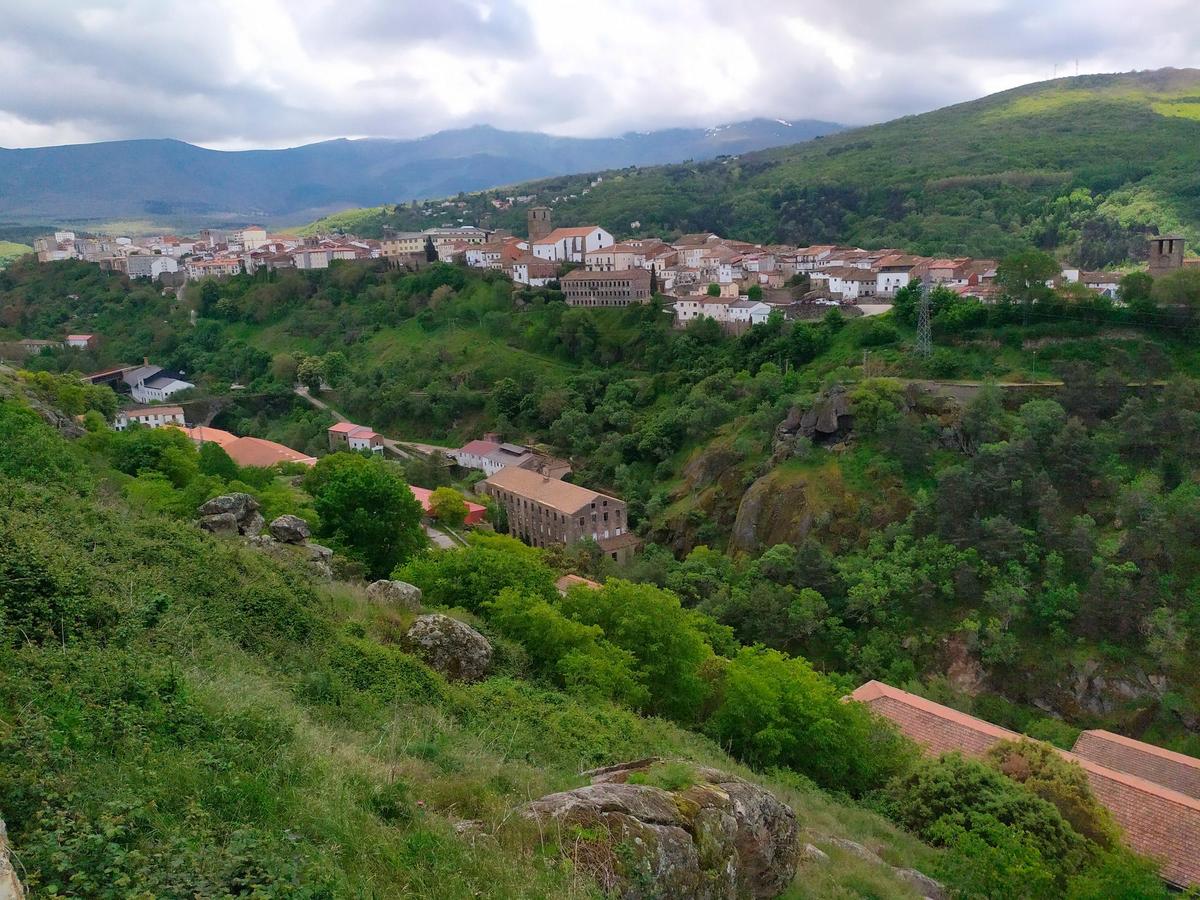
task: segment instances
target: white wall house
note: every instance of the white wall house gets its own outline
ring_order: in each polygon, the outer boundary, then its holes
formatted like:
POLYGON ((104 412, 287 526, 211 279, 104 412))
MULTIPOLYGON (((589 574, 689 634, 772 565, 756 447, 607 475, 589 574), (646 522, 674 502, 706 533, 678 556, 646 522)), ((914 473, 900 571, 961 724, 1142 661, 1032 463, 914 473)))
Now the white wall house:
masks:
POLYGON ((728 321, 732 323, 748 323, 752 326, 766 322, 773 307, 762 301, 754 301, 747 298, 742 298, 728 305, 728 321))
POLYGON ((719 297, 710 297, 706 295, 694 295, 677 300, 674 305, 677 324, 685 325, 691 321, 699 318, 706 317, 722 323, 729 322, 729 308, 730 304, 737 301, 729 298, 719 297))
POLYGON ((544 260, 572 262, 584 262, 587 252, 612 246, 614 242, 613 236, 604 229, 594 225, 571 228, 558 228, 532 244, 533 255, 544 260))
POLYGON ((127 274, 132 278, 142 277, 157 280, 165 273, 174 273, 178 271, 178 261, 170 256, 143 254, 133 254, 128 257, 126 263, 127 274))
POLYGON ((193 383, 184 380, 180 374, 167 371, 155 366, 144 366, 126 375, 125 379, 130 385, 132 399, 145 404, 164 401, 176 393, 196 387, 193 383))
POLYGON ((180 406, 159 406, 152 407, 118 410, 113 420, 113 428, 118 431, 124 431, 132 424, 137 424, 151 428, 156 428, 169 425, 185 427, 184 413, 180 406))

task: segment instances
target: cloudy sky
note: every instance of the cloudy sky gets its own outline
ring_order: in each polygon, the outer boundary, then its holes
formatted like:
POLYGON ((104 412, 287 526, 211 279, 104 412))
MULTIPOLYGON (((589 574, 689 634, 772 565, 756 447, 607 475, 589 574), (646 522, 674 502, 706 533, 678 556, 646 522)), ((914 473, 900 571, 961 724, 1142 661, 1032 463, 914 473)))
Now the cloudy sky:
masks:
POLYGON ((215 148, 282 147, 338 136, 414 137, 445 128, 479 124, 590 137, 676 125, 710 125, 757 116, 822 119, 860 125, 929 109, 1057 74, 1200 65, 1200 18, 1193 0, 565 0, 0 0, 0 148, 143 137, 174 137, 215 148))

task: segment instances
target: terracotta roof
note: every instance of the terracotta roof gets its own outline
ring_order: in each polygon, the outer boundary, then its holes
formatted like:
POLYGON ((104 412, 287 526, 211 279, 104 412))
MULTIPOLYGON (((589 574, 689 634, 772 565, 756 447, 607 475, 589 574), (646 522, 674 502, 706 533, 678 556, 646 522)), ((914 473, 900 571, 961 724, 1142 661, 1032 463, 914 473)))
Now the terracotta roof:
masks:
POLYGON ((181 428, 194 441, 199 444, 206 443, 215 443, 223 447, 232 442, 238 440, 237 436, 227 431, 206 426, 189 427, 181 428))
POLYGON ((267 467, 283 462, 295 462, 311 465, 315 464, 316 459, 293 450, 281 444, 254 437, 239 437, 222 445, 233 461, 240 466, 255 467, 267 467))
POLYGON ((457 452, 469 455, 486 456, 494 452, 500 448, 500 444, 491 441, 481 440, 473 440, 461 447, 457 452))
POLYGON ((1079 735, 1072 750, 1074 754, 1116 770, 1139 776, 1194 798, 1200 799, 1200 759, 1103 730, 1086 730, 1079 735))
POLYGON ((593 280, 606 281, 626 281, 630 280, 649 284, 650 271, 639 267, 620 271, 590 271, 583 269, 576 269, 561 278, 561 282, 589 281, 593 280))
POLYGON ((572 514, 594 502, 609 500, 620 504, 618 499, 572 484, 545 476, 533 471, 513 466, 509 466, 489 477, 485 482, 488 486, 513 493, 565 513, 572 514))
POLYGON ((565 594, 571 587, 582 586, 595 590, 599 590, 603 587, 599 583, 574 574, 566 574, 556 580, 555 586, 560 593, 565 594))
MULTIPOLYGON (((1097 799, 1108 808, 1123 831, 1126 843, 1138 853, 1160 860, 1162 878, 1179 887, 1200 884, 1200 813, 1200 800, 1148 779, 1103 765, 1087 757, 1055 748, 1062 757, 1081 766, 1097 799)), ((1017 733, 875 680, 862 685, 849 695, 895 723, 899 730, 936 755, 953 751, 979 756, 1001 740, 1028 739, 1017 733)))

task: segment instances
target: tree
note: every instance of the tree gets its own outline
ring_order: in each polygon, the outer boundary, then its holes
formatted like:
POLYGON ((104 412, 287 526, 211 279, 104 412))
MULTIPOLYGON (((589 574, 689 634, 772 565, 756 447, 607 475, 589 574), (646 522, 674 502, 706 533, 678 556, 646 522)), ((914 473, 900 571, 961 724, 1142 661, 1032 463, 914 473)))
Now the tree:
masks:
POLYGON ((721 294, 721 289, 719 283, 710 283, 707 288, 707 295, 711 297, 719 297, 721 294))
POLYGON ((649 711, 683 722, 695 721, 710 689, 701 675, 702 666, 713 657, 713 651, 694 621, 695 612, 683 608, 674 594, 650 585, 610 579, 600 591, 571 591, 562 600, 562 611, 571 618, 586 625, 598 625, 611 643, 632 653, 637 662, 639 677, 651 692, 649 711))
POLYGON ((319 393, 325 378, 324 364, 320 357, 310 356, 304 358, 299 364, 297 371, 297 379, 312 393, 319 393))
POLYGON ((273 377, 282 384, 292 385, 297 382, 298 364, 294 356, 287 353, 279 353, 273 357, 270 370, 273 377))
POLYGON ((422 509, 409 487, 384 461, 352 454, 340 453, 325 457, 313 468, 319 488, 313 498, 320 522, 320 534, 329 538, 349 556, 363 562, 371 578, 385 578, 397 567, 425 547, 426 539, 421 527, 422 509), (324 465, 330 471, 316 473, 324 465))
POLYGON ((431 235, 427 235, 425 241, 424 250, 426 261, 430 263, 438 261, 439 255, 434 243, 431 235))
POLYGON ((200 293, 199 312, 201 316, 207 317, 212 315, 220 298, 220 289, 216 282, 211 280, 205 280, 200 289, 200 293))
POLYGON ((322 364, 325 381, 333 384, 349 374, 349 363, 344 353, 340 351, 331 351, 322 357, 322 364))
POLYGON ((749 287, 747 293, 748 299, 755 301, 761 300, 763 296, 763 292, 762 287, 758 284, 754 284, 749 287))
POLYGON ((652 264, 650 275, 650 293, 652 297, 658 294, 659 287, 656 266, 652 264))
POLYGON ((219 477, 226 481, 231 481, 237 479, 239 475, 239 469, 237 465, 223 448, 219 444, 209 441, 202 444, 199 449, 199 469, 201 474, 219 477))
POLYGON ((450 527, 460 527, 464 522, 468 511, 466 503, 461 494, 453 488, 443 486, 434 490, 430 498, 431 513, 433 518, 439 522, 450 527))
POLYGON ((1052 295, 1052 290, 1046 283, 1060 273, 1060 267, 1053 257, 1043 252, 1035 250, 1029 250, 1006 257, 998 266, 995 281, 1012 300, 1022 303, 1026 308, 1026 318, 1028 314, 1028 308, 1032 303, 1046 299, 1052 295))
POLYGON ((744 647, 726 668, 720 687, 721 701, 708 723, 707 732, 749 764, 756 767, 787 766, 803 773, 825 788, 860 795, 906 769, 916 755, 915 747, 890 727, 877 720, 863 704, 842 702, 842 694, 829 679, 814 670, 805 660, 761 647, 744 647))
POLYGON ((1151 297, 1155 279, 1146 272, 1136 271, 1125 275, 1120 280, 1118 290, 1118 296, 1121 301, 1134 308, 1144 308, 1152 303, 1151 297))

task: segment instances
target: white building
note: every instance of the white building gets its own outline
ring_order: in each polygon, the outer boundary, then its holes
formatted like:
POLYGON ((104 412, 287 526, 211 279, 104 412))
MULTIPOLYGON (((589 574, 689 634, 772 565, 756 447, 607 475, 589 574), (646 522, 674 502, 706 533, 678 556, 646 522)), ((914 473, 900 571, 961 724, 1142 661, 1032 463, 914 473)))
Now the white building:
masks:
POLYGON ((474 440, 449 454, 460 467, 482 470, 488 477, 509 466, 520 466, 531 461, 535 455, 533 451, 524 446, 485 440, 474 440))
POLYGON ((678 299, 674 304, 676 320, 678 324, 685 325, 693 320, 704 317, 710 318, 721 323, 726 323, 730 321, 729 309, 731 304, 738 301, 727 297, 712 297, 705 295, 693 295, 678 299))
POLYGON ((233 233, 230 237, 230 242, 240 245, 243 250, 252 251, 259 249, 268 242, 267 231, 260 226, 251 225, 233 233))
POLYGON ((126 267, 127 274, 132 278, 149 278, 157 281, 165 273, 174 273, 178 271, 178 261, 170 256, 142 254, 132 254, 127 258, 126 267))
POLYGON ((143 365, 125 373, 123 380, 130 387, 131 395, 136 401, 145 404, 164 401, 176 393, 196 387, 193 383, 186 381, 180 373, 172 372, 153 365, 143 365))
POLYGON ((772 310, 770 305, 762 301, 755 301, 744 297, 728 305, 728 320, 732 323, 748 323, 752 326, 766 322, 772 310))
POLYGON ((573 228, 558 228, 542 238, 532 243, 532 251, 534 256, 550 261, 584 262, 587 252, 612 246, 614 242, 613 235, 598 226, 592 225, 573 228))
POLYGON ((197 281, 207 277, 228 277, 240 274, 242 270, 242 264, 239 258, 219 258, 189 260, 185 267, 188 280, 197 281))
POLYGON ((151 428, 156 428, 168 425, 184 427, 185 423, 183 409, 178 406, 158 406, 150 407, 118 410, 113 420, 113 428, 118 431, 125 431, 131 423, 151 428))

